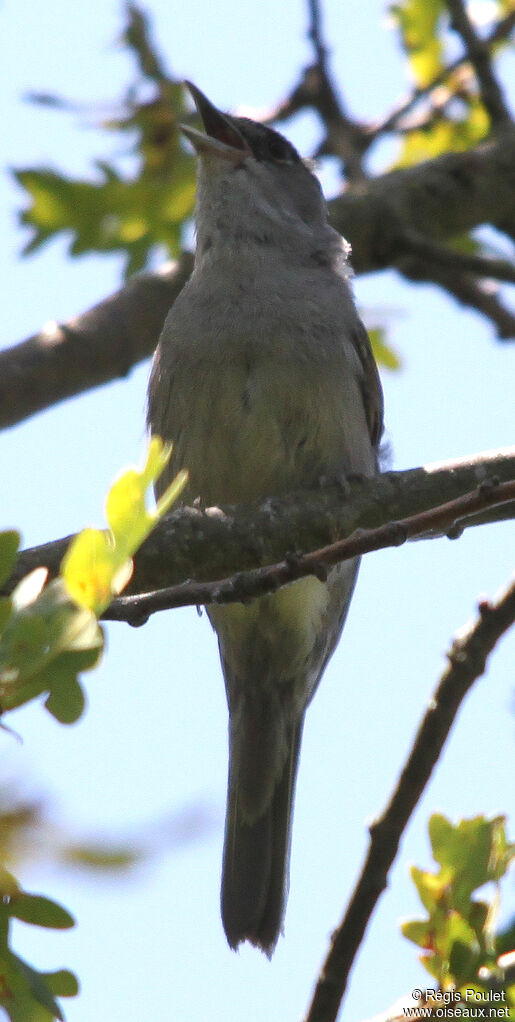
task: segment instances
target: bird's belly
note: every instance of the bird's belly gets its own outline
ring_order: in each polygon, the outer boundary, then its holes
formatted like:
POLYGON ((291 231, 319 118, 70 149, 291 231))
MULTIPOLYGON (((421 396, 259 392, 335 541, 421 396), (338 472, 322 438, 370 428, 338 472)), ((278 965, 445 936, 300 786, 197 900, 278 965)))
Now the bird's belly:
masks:
POLYGON ((199 373, 196 387, 181 415, 180 435, 176 439, 174 469, 185 466, 190 474, 189 500, 199 497, 204 505, 247 502, 305 487, 315 486, 321 477, 340 475, 346 472, 371 474, 373 463, 358 385, 351 375, 347 380, 318 366, 307 368, 293 364, 251 365, 229 361, 219 373, 209 366, 199 373))
MULTIPOLYGON (((224 633, 228 641, 232 643, 236 637, 245 644, 252 644, 253 636, 258 628, 261 641, 271 644, 277 641, 277 633, 281 632, 283 647, 286 652, 291 645, 292 656, 303 655, 298 643, 307 651, 310 650, 320 626, 321 619, 326 612, 328 599, 326 585, 314 577, 310 576, 282 588, 276 593, 255 600, 248 604, 232 604, 223 606, 224 633), (302 636, 300 632, 300 622, 302 622, 302 636)), ((218 608, 212 607, 212 614, 216 619, 218 608)))
POLYGON ((219 636, 222 656, 225 650, 230 651, 231 674, 240 678, 255 678, 262 684, 281 682, 288 684, 301 673, 305 675, 318 636, 328 607, 328 587, 313 577, 307 577, 281 589, 276 593, 257 599, 248 604, 234 604, 209 608, 209 616, 219 636))

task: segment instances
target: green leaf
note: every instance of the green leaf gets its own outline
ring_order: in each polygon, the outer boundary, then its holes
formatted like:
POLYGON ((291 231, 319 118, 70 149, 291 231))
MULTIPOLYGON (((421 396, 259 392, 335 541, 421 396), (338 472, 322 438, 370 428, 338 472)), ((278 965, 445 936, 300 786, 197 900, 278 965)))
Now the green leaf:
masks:
POLYGON ((495 946, 493 927, 498 898, 498 890, 489 904, 472 899, 473 892, 489 883, 498 884, 514 855, 514 848, 507 841, 504 817, 490 819, 480 816, 454 824, 441 814, 433 814, 428 825, 434 858, 440 868, 434 873, 413 867, 412 876, 429 918, 425 920, 410 920, 403 924, 402 933, 425 950, 421 959, 424 965, 436 979, 442 989, 473 984, 478 978, 481 969, 495 967, 495 946))
POLYGON ((49 973, 44 973, 43 975, 48 987, 55 996, 64 997, 71 997, 76 996, 79 992, 79 984, 76 976, 70 970, 62 969, 49 973))
POLYGON ((468 944, 456 940, 452 945, 449 958, 449 971, 457 987, 459 987, 468 980, 470 976, 475 974, 479 961, 478 950, 468 944))
POLYGON ((22 921, 46 928, 59 929, 66 929, 75 926, 75 920, 64 908, 55 902, 43 896, 21 893, 10 899, 10 915, 22 921))
POLYGON ((162 166, 153 171, 142 169, 139 177, 132 180, 124 179, 105 161, 96 165, 102 168, 102 179, 98 182, 68 178, 63 174, 44 168, 29 168, 15 172, 16 179, 29 195, 30 204, 21 215, 21 220, 32 232, 22 254, 31 254, 52 238, 63 233, 70 236, 70 255, 77 256, 90 252, 125 252, 133 270, 142 269, 149 263, 156 245, 163 245, 173 257, 179 254, 182 223, 193 214, 195 187, 194 167, 192 159, 180 147, 175 137, 173 161, 166 164, 166 177, 162 166))
MULTIPOLYGON (((11 996, 6 999, 3 1005, 7 1012, 12 1022, 46 1022, 55 1018, 63 1022, 64 1016, 58 1003, 55 999, 43 973, 38 972, 13 952, 9 952, 6 962, 6 977, 5 982, 11 996)), ((0 994, 0 1006, 3 999, 0 994)))
POLYGON ((11 615, 12 611, 12 600, 8 597, 0 597, 0 635, 5 627, 11 615))
MULTIPOLYGON (((457 252, 467 255, 485 254, 477 240, 470 233, 464 233, 447 240, 448 246, 457 252)), ((500 257, 501 253, 498 251, 494 253, 496 257, 500 257)))
POLYGON ((509 863, 509 849, 505 834, 505 817, 499 817, 489 820, 482 816, 467 820, 463 820, 455 827, 443 816, 436 814, 430 819, 429 830, 434 859, 452 873, 455 879, 455 888, 457 897, 468 901, 472 892, 490 881, 497 881, 505 873, 509 863))
POLYGON ((409 920, 401 924, 401 931, 405 937, 422 948, 433 950, 433 945, 429 928, 426 922, 419 920, 409 920))
POLYGON ((368 330, 368 334, 370 339, 375 360, 379 364, 390 370, 397 370, 401 368, 402 364, 401 359, 397 351, 386 342, 385 330, 382 328, 373 328, 368 330))
POLYGON ((423 871, 413 866, 410 872, 417 889, 420 898, 424 906, 430 914, 435 912, 438 908, 445 894, 447 885, 447 878, 440 874, 436 875, 428 871, 423 871))
POLYGON ((0 533, 0 586, 6 582, 11 574, 15 564, 18 550, 21 540, 19 532, 15 530, 5 530, 0 533))
POLYGON ((158 520, 178 497, 187 480, 187 472, 180 471, 161 497, 155 510, 149 512, 146 507, 147 490, 165 469, 171 454, 171 445, 164 445, 158 436, 151 439, 143 469, 127 469, 113 484, 107 496, 106 513, 111 532, 101 532, 93 529, 85 530, 72 542, 62 562, 61 571, 67 589, 75 602, 99 615, 124 588, 132 575, 132 556, 154 527, 158 520))
POLYGON ((169 461, 172 449, 170 445, 165 445, 159 437, 153 436, 150 441, 145 464, 141 470, 133 469, 126 470, 113 484, 108 494, 106 502, 106 514, 117 548, 125 548, 128 556, 132 555, 149 534, 158 519, 177 499, 187 480, 187 473, 181 471, 166 490, 165 500, 161 499, 157 511, 148 511, 146 507, 146 491, 164 471, 169 461))
POLYGON ((432 82, 442 68, 442 43, 438 33, 444 8, 443 0, 402 0, 391 5, 390 11, 399 28, 402 45, 407 55, 411 71, 418 87, 423 88, 432 82))
MULTIPOLYGON (((10 899, 18 894, 20 890, 18 883, 12 873, 0 865, 0 907, 5 906, 10 899)), ((7 917, 9 914, 7 910, 7 917)))
POLYGON ((43 618, 33 615, 13 614, 7 623, 0 647, 0 665, 6 664, 10 670, 15 670, 20 675, 28 677, 36 671, 39 665, 45 661, 49 648, 46 624, 43 618))
POLYGON ((49 973, 41 973, 17 956, 9 947, 9 925, 11 918, 42 927, 64 929, 74 925, 74 920, 64 908, 48 898, 22 891, 15 878, 7 870, 0 868, 0 1009, 4 1007, 7 1017, 13 1022, 49 1022, 53 1019, 64 1019, 55 995, 72 996, 78 992, 78 981, 67 969, 49 973))
POLYGON ((406 167, 415 165, 427 159, 434 158, 447 152, 463 152, 475 146, 486 137, 489 131, 489 118, 482 104, 477 97, 469 97, 467 114, 462 118, 449 118, 445 117, 429 123, 427 128, 418 129, 408 132, 403 139, 399 156, 393 167, 406 167))
POLYGON ((446 940, 448 944, 448 953, 450 958, 454 944, 459 944, 463 947, 468 947, 476 952, 478 949, 478 944, 475 932, 472 928, 459 912, 453 911, 447 915, 446 940))
POLYGON ((168 81, 163 65, 151 40, 148 16, 133 3, 127 3, 128 22, 121 38, 137 57, 141 72, 147 77, 160 83, 164 80, 168 81))
MULTIPOLYGON (((195 165, 193 157, 185 149, 178 127, 187 112, 183 85, 168 74, 151 38, 148 16, 130 3, 123 38, 137 62, 137 80, 130 83, 118 105, 123 111, 121 116, 104 122, 102 128, 130 136, 135 168, 132 177, 102 156, 94 161, 97 179, 74 179, 65 172, 43 167, 17 168, 15 177, 28 196, 29 204, 21 215, 21 222, 30 228, 30 236, 24 250, 25 254, 36 251, 51 238, 63 233, 69 236, 71 256, 78 256, 87 252, 122 252, 126 259, 126 273, 132 273, 147 266, 158 249, 163 245, 171 256, 179 254, 184 224, 193 214, 195 190, 195 165)), ((41 96, 39 102, 72 109, 74 105, 57 97, 41 96)))
POLYGON ((128 846, 115 848, 100 845, 85 844, 81 845, 72 845, 65 849, 64 856, 65 861, 93 870, 110 871, 116 871, 125 870, 134 866, 144 858, 144 854, 139 850, 128 846))
MULTIPOLYGON (((61 580, 56 580, 48 585, 35 601, 16 610, 6 623, 0 642, 0 702, 4 710, 12 710, 46 691, 51 692, 54 683, 62 688, 56 694, 55 707, 67 721, 74 719, 83 702, 76 688, 77 672, 93 667, 99 660, 103 647, 103 634, 94 615, 88 610, 79 608, 71 601, 61 580), (65 685, 70 685, 70 692, 67 696, 62 690, 65 685)), ((13 597, 20 596, 17 588, 13 597)))
POLYGON ((53 674, 50 693, 45 702, 45 707, 52 716, 63 724, 74 724, 81 716, 85 707, 85 697, 81 686, 76 677, 78 670, 83 670, 93 666, 97 658, 90 662, 82 660, 79 666, 75 657, 68 657, 68 663, 63 663, 67 655, 63 654, 57 666, 61 676, 53 674))
POLYGON ((496 941, 495 945, 497 954, 501 955, 515 950, 515 915, 512 915, 511 919, 505 926, 496 936, 496 941))

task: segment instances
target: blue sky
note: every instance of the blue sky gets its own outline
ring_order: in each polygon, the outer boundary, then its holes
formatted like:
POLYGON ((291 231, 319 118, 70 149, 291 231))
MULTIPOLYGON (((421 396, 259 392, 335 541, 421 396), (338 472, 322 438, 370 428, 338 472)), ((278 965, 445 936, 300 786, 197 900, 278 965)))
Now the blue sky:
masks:
MULTIPOLYGON (((141 630, 115 625, 108 629, 108 653, 100 669, 85 678, 89 703, 86 716, 71 729, 60 728, 37 704, 12 715, 9 722, 24 737, 21 747, 0 732, 4 777, 18 777, 28 791, 44 795, 77 836, 130 836, 185 822, 196 813, 206 824, 195 840, 177 842, 159 859, 116 881, 80 875, 45 864, 28 863, 19 876, 25 886, 61 900, 79 919, 76 931, 54 934, 18 925, 15 939, 18 952, 42 968, 73 967, 82 979, 82 997, 65 1005, 69 1022, 170 1017, 190 1022, 201 1018, 277 1022, 302 1018, 331 930, 339 919, 367 848, 366 826, 386 802, 421 715, 441 671, 452 634, 471 617, 480 594, 493 596, 512 570, 513 524, 468 532, 460 541, 421 543, 369 556, 364 563, 345 633, 310 710, 305 731, 295 813, 290 895, 284 936, 271 963, 247 946, 235 956, 225 945, 218 906, 226 774, 226 706, 214 635, 193 609, 159 615, 141 630)), ((513 353, 494 339, 488 326, 429 287, 411 287, 387 272, 356 280, 357 300, 372 324, 387 315, 391 341, 403 356, 402 372, 383 374, 388 432, 397 469, 503 446, 513 441, 513 353)), ((409 877, 409 864, 430 865, 426 821, 434 810, 453 816, 513 811, 513 636, 495 652, 487 674, 467 699, 434 777, 402 843, 397 862, 352 975, 344 1018, 368 1018, 426 979, 413 948, 399 934, 399 918, 420 913, 409 877)), ((121 6, 102 0, 71 8, 58 0, 39 6, 28 0, 7 0, 0 17, 8 108, 3 137, 9 166, 52 165, 76 174, 90 174, 92 159, 114 153, 116 147, 83 119, 31 107, 20 98, 30 91, 55 92, 91 104, 100 119, 125 88, 133 67, 116 40, 122 25, 121 6)), ((3 434, 1 460, 6 477, 16 481, 2 497, 2 525, 20 527, 29 546, 102 521, 105 491, 121 467, 140 460, 145 445, 144 408, 148 365, 119 381, 59 406, 3 434)), ((193 79, 220 107, 268 108, 284 95, 310 57, 301 0, 175 5, 156 0, 151 5, 160 46, 175 74, 193 79)), ((119 287, 121 266, 117 257, 66 259, 66 242, 58 241, 28 261, 18 257, 25 236, 15 221, 22 198, 6 173, 0 179, 5 228, 2 248, 3 344, 15 343, 51 319, 65 320, 119 287)), ((347 5, 328 0, 325 19, 335 73, 352 113, 365 118, 379 117, 408 87, 403 62, 380 0, 347 5)), ((283 129, 302 152, 309 155, 319 138, 317 125, 307 114, 283 129)), ((328 197, 336 185, 330 167, 320 166, 328 197)), ((503 894, 507 914, 515 908, 513 880, 503 894)))

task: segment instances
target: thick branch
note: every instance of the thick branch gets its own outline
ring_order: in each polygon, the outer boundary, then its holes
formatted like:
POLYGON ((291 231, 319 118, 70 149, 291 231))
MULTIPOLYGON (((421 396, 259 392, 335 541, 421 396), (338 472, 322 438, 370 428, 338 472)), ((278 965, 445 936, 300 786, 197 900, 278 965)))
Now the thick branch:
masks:
POLYGON ((405 231, 403 237, 402 242, 407 252, 419 256, 424 260, 435 264, 443 269, 447 267, 453 270, 466 273, 470 273, 478 277, 508 282, 515 283, 515 265, 504 259, 480 256, 473 254, 464 253, 430 241, 414 232, 405 231))
POLYGON ((511 128, 500 135, 465 153, 449 153, 409 168, 402 168, 354 186, 330 203, 332 224, 352 243, 352 262, 357 273, 381 269, 395 263, 400 252, 403 230, 412 230, 430 240, 444 240, 469 231, 482 223, 515 225, 515 129, 511 128))
MULTIPOLYGON (((402 253, 402 230, 412 230, 436 241, 449 238, 484 223, 499 224, 505 231, 515 230, 515 129, 510 130, 469 152, 448 154, 416 166, 392 172, 355 185, 329 204, 332 223, 353 245, 353 267, 359 274, 396 264, 402 253)), ((192 264, 190 256, 185 256, 165 272, 136 277, 127 287, 65 326, 44 330, 27 341, 0 353, 0 428, 13 424, 65 398, 126 374, 132 366, 152 352, 166 314, 187 278, 192 264)))
POLYGON ((119 597, 109 606, 102 616, 104 620, 124 621, 136 626, 144 624, 152 613, 190 605, 194 606, 247 601, 252 598, 275 592, 281 586, 312 574, 325 582, 331 566, 373 551, 402 545, 409 540, 434 538, 438 534, 446 533, 451 538, 458 538, 464 527, 463 522, 478 511, 515 505, 515 481, 506 483, 493 482, 481 484, 472 492, 427 511, 385 524, 374 529, 359 528, 350 536, 307 554, 289 554, 282 562, 249 572, 239 572, 233 577, 213 582, 189 582, 137 596, 119 597))
POLYGON ((14 425, 33 414, 79 393, 117 378, 126 376, 133 366, 153 353, 167 313, 191 272, 192 258, 186 253, 179 262, 165 265, 161 271, 137 276, 124 288, 68 323, 51 323, 22 343, 0 352, 0 428, 14 425))
MULTIPOLYGON (((335 487, 325 492, 307 492, 280 499, 270 498, 258 504, 201 511, 193 507, 176 510, 160 523, 136 555, 134 576, 126 593, 142 593, 164 588, 190 580, 212 581, 280 561, 287 552, 316 550, 352 534, 357 528, 376 528, 386 523, 431 509, 445 502, 457 499, 488 480, 515 481, 515 448, 481 454, 473 458, 427 466, 402 472, 388 472, 374 479, 353 484, 348 493, 335 487)), ((58 574, 60 563, 72 537, 66 538, 24 551, 19 557, 15 572, 3 593, 11 591, 14 585, 31 570, 42 565, 47 566, 52 576, 58 574)), ((473 517, 459 523, 464 527, 474 523, 473 517)))
POLYGON ((332 936, 330 948, 320 974, 306 1022, 335 1022, 346 989, 348 977, 371 916, 381 894, 386 887, 388 874, 397 853, 401 837, 438 760, 462 702, 476 680, 484 673, 487 659, 501 637, 515 623, 515 582, 493 605, 484 600, 479 606, 479 617, 456 636, 448 655, 449 662, 421 723, 411 751, 390 801, 383 813, 371 826, 369 850, 359 879, 342 922, 332 936))

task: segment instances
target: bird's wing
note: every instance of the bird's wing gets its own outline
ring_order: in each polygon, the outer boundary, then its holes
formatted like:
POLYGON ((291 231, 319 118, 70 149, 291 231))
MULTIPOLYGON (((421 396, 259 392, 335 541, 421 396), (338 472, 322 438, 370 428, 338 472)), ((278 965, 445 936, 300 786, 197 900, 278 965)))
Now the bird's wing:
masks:
POLYGON ((384 426, 383 418, 384 414, 383 394, 378 371, 372 351, 370 340, 367 332, 362 322, 359 319, 352 335, 352 341, 359 357, 363 372, 362 385, 362 393, 367 423, 372 444, 376 450, 378 449, 384 426))

